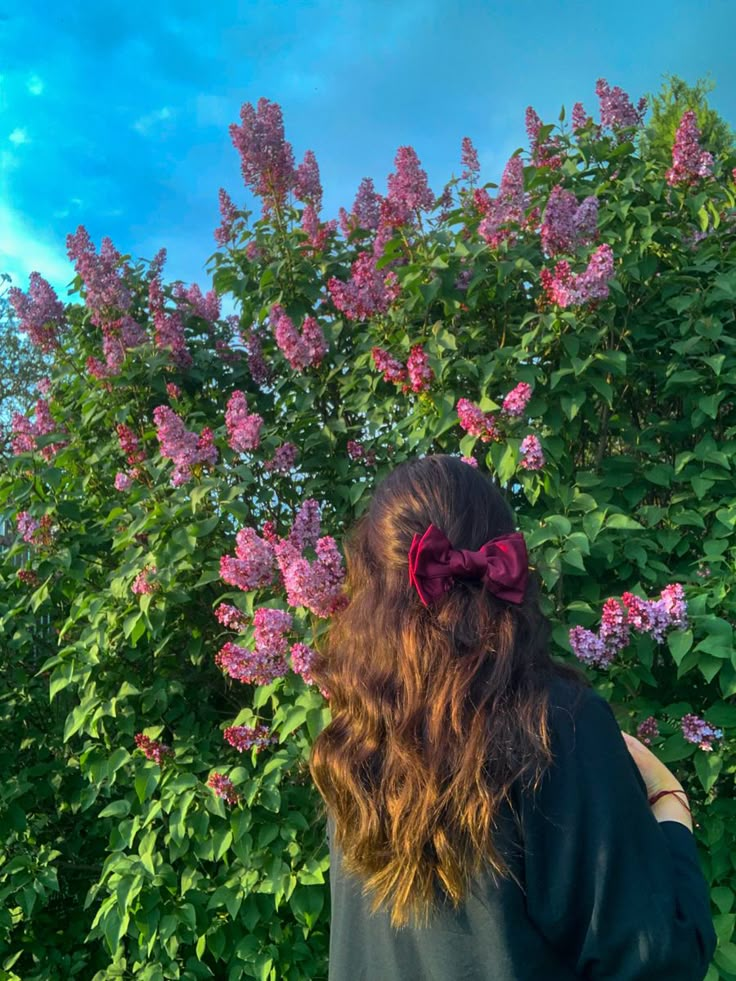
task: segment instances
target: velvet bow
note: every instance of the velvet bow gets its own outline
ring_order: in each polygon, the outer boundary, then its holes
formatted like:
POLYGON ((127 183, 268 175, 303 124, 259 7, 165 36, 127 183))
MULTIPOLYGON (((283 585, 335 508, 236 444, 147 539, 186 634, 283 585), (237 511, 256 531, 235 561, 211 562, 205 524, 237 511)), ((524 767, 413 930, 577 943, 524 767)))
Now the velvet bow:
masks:
POLYGON ((522 603, 528 579, 528 554, 523 536, 519 531, 496 538, 486 543, 478 551, 454 549, 443 532, 431 523, 424 535, 415 534, 409 552, 409 580, 415 587, 423 604, 428 607, 450 589, 455 578, 480 578, 488 590, 501 599, 516 604, 522 603))

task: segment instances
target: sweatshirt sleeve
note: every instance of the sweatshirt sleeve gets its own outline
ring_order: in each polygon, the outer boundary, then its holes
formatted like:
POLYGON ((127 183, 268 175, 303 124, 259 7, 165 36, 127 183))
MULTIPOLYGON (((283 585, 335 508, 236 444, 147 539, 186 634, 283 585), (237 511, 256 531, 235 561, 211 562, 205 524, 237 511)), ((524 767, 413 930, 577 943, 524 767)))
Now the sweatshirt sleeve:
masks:
POLYGON ((717 944, 711 916, 709 894, 699 862, 694 836, 685 826, 673 821, 657 822, 648 803, 646 787, 606 700, 592 690, 586 690, 575 710, 551 704, 552 749, 556 758, 535 796, 521 797, 521 815, 525 849, 526 902, 529 918, 580 978, 625 981, 703 981, 717 944))

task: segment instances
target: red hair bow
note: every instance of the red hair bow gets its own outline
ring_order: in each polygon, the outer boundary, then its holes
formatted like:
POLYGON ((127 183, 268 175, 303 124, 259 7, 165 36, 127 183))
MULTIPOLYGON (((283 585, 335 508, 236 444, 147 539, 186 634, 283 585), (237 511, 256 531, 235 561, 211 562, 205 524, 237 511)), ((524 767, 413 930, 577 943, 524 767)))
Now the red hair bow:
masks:
POLYGON ((454 549, 444 533, 431 523, 423 537, 415 533, 409 553, 409 580, 416 589, 423 604, 427 606, 439 599, 450 589, 455 578, 481 579, 486 589, 501 599, 516 604, 523 602, 528 579, 528 554, 523 536, 519 531, 496 538, 483 545, 478 551, 454 549))

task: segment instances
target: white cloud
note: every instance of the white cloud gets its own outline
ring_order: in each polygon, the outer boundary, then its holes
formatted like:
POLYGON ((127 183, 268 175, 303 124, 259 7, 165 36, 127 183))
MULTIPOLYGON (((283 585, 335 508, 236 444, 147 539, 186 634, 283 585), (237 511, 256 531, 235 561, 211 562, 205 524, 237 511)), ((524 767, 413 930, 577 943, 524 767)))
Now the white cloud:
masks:
POLYGON ((30 141, 27 131, 17 126, 9 135, 9 141, 17 146, 29 143, 30 141))
POLYGON ((66 287, 74 275, 74 270, 65 255, 61 244, 50 241, 30 226, 29 220, 6 205, 0 204, 0 271, 10 273, 14 285, 27 290, 30 271, 37 271, 52 284, 63 299, 66 294, 66 287))
POLYGON ((143 135, 147 135, 150 130, 158 123, 171 118, 172 112, 169 107, 162 107, 161 109, 155 110, 141 117, 133 123, 132 128, 143 135))
POLYGON ((27 89, 30 94, 38 96, 43 93, 45 86, 43 81, 39 76, 34 74, 29 79, 27 82, 27 89))
POLYGON ((238 117, 238 105, 233 106, 232 101, 220 96, 199 94, 195 99, 195 114, 197 126, 209 126, 226 127, 238 117))

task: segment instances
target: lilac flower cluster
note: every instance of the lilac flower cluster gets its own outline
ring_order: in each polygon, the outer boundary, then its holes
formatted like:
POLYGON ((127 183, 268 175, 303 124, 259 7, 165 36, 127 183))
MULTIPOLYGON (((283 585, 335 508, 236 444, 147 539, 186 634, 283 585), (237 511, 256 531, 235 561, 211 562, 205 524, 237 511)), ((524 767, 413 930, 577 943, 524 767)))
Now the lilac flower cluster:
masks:
POLYGON ((466 398, 460 398, 457 403, 457 409, 460 426, 471 435, 480 438, 482 442, 496 441, 500 439, 500 435, 496 427, 495 417, 489 412, 485 412, 466 398))
POLYGON ((215 290, 210 290, 204 295, 197 284, 193 284, 188 288, 181 283, 176 283, 172 291, 179 313, 183 316, 195 316, 206 321, 211 324, 219 320, 221 308, 220 300, 215 290))
POLYGON ((234 606, 226 603, 221 603, 215 611, 215 618, 224 626, 240 634, 246 630, 248 623, 248 618, 241 610, 234 606))
POLYGON ((671 629, 684 629, 688 626, 687 607, 682 584, 674 583, 665 587, 657 600, 642 599, 629 592, 623 592, 621 599, 623 608, 615 598, 606 599, 603 609, 601 627, 598 634, 580 627, 571 628, 569 636, 572 650, 579 659, 589 664, 607 667, 613 659, 630 642, 630 631, 649 634, 659 643, 663 642, 666 632, 671 629))
POLYGON ((296 197, 301 201, 313 206, 317 213, 321 208, 323 192, 318 165, 313 151, 307 149, 301 164, 297 167, 294 177, 293 189, 296 197))
POLYGON ((141 750, 148 759, 162 766, 168 758, 173 758, 174 754, 173 750, 170 746, 159 741, 151 739, 143 733, 137 733, 134 738, 137 748, 141 750))
POLYGON ((231 396, 226 406, 225 419, 229 445, 234 451, 242 453, 256 450, 260 444, 260 431, 264 421, 261 416, 255 413, 250 413, 246 397, 242 391, 236 389, 231 396))
POLYGON ((181 398, 181 391, 177 385, 171 381, 166 384, 166 391, 168 396, 170 400, 177 400, 181 398))
POLYGON ((407 362, 407 369, 410 382, 410 389, 416 393, 427 390, 430 386, 434 378, 434 374, 433 370, 430 366, 428 356, 424 351, 420 345, 414 345, 411 349, 407 362))
POLYGON ((25 542, 32 543, 34 535, 40 526, 40 522, 25 511, 21 511, 16 517, 17 526, 18 532, 25 542))
POLYGON ((641 741, 647 745, 651 744, 653 740, 659 737, 659 730, 657 722, 653 716, 649 716, 640 723, 637 728, 637 736, 641 741))
POLYGON ((161 350, 170 350, 175 361, 180 367, 185 367, 191 364, 192 359, 187 347, 182 315, 179 310, 170 313, 166 313, 164 296, 160 276, 154 276, 149 283, 149 308, 154 326, 154 340, 157 348, 161 350))
POLYGON ((376 455, 374 450, 366 451, 364 446, 360 442, 353 440, 348 440, 346 449, 348 456, 353 460, 359 460, 370 466, 374 465, 376 461, 376 455))
POLYGON ((157 584, 150 581, 149 576, 155 575, 157 571, 156 566, 148 566, 137 575, 131 587, 131 591, 135 594, 139 595, 150 594, 154 592, 157 584))
POLYGON ((520 381, 505 397, 502 404, 502 413, 509 417, 519 417, 523 416, 528 402, 532 393, 531 385, 520 381))
POLYGON ((117 472, 115 480, 115 488, 120 491, 127 491, 140 476, 141 472, 139 466, 145 459, 145 451, 141 448, 139 439, 131 428, 123 424, 117 424, 116 429, 121 449, 126 455, 126 459, 131 468, 128 472, 117 472))
POLYGON ((700 147, 701 134, 697 122, 695 111, 689 110, 684 113, 678 126, 672 151, 672 167, 667 171, 666 176, 667 183, 673 186, 681 184, 692 185, 712 173, 714 162, 712 154, 700 147))
POLYGON ((271 544, 259 537, 253 528, 244 528, 237 533, 235 556, 222 556, 220 560, 220 575, 224 582, 246 591, 267 586, 272 583, 275 569, 275 556, 271 544))
POLYGON ((478 462, 474 457, 470 456, 461 456, 461 460, 465 463, 478 469, 478 462))
POLYGON ((290 442, 285 442, 278 447, 275 451, 272 459, 264 463, 264 469, 269 472, 288 473, 294 468, 298 455, 298 449, 296 445, 290 442))
POLYGON ((373 180, 365 177, 360 183, 351 213, 346 212, 344 208, 340 208, 339 213, 340 228, 346 238, 356 230, 372 231, 378 229, 380 218, 380 209, 382 198, 375 190, 373 180))
POLYGON ((303 371, 309 367, 318 367, 329 349, 322 330, 314 317, 308 316, 304 319, 301 336, 281 305, 276 304, 271 307, 270 319, 274 332, 276 343, 294 370, 303 371))
MULTIPOLYGON (((12 451, 16 455, 26 452, 34 452, 37 446, 36 439, 60 430, 60 428, 51 415, 48 402, 41 397, 35 404, 35 421, 31 422, 27 417, 17 412, 13 413, 11 420, 12 429, 11 438, 12 451)), ((41 455, 47 461, 51 460, 66 443, 58 442, 46 446, 41 449, 41 455)))
POLYGON ((599 101, 601 125, 615 131, 622 128, 637 127, 641 125, 646 107, 646 98, 640 99, 636 107, 634 107, 627 93, 617 86, 610 88, 606 80, 601 78, 597 80, 595 91, 599 101))
POLYGON ((124 280, 128 268, 108 236, 102 239, 99 255, 97 253, 86 229, 80 225, 75 234, 67 236, 67 253, 84 285, 86 304, 92 315, 92 322, 101 327, 128 312, 132 301, 131 293, 124 280))
POLYGON ((493 200, 487 195, 476 195, 476 203, 481 203, 483 216, 478 228, 478 232, 492 248, 498 248, 504 240, 512 244, 515 239, 515 233, 509 226, 514 224, 523 226, 526 218, 527 196, 524 191, 523 161, 518 155, 508 161, 502 176, 497 197, 493 200))
POLYGON ((520 446, 520 467, 530 471, 542 469, 546 462, 540 441, 536 435, 530 434, 523 439, 520 446))
POLYGON ((330 278, 327 285, 335 307, 350 320, 361 321, 386 312, 399 295, 400 289, 397 278, 394 272, 377 268, 376 257, 369 252, 363 251, 358 255, 351 268, 351 275, 347 284, 334 277, 330 278))
POLYGON ((207 782, 207 786, 211 788, 217 796, 224 800, 229 804, 234 805, 240 802, 241 796, 236 790, 232 782, 229 778, 222 774, 215 772, 210 777, 207 782))
POLYGON ((405 366, 386 351, 378 346, 374 346, 371 352, 374 363, 377 369, 383 372, 383 377, 385 381, 396 384, 401 383, 406 381, 409 372, 405 366))
POLYGON ((249 103, 242 104, 241 113, 241 125, 232 124, 229 129, 232 141, 241 158, 241 172, 245 183, 255 195, 262 198, 264 215, 269 213, 273 207, 280 208, 293 186, 295 174, 293 148, 285 139, 282 112, 278 104, 261 97, 256 107, 249 103))
POLYGON ((249 331, 247 336, 244 340, 248 362, 248 369, 253 380, 256 385, 261 386, 269 382, 270 374, 262 352, 262 342, 261 337, 257 330, 253 327, 249 331))
POLYGON ((464 169, 461 175, 461 180, 473 182, 478 178, 480 171, 480 165, 477 151, 469 137, 464 137, 462 141, 461 150, 461 162, 464 169))
POLYGON ((682 717, 681 722, 681 728, 683 736, 687 741, 697 744, 701 750, 708 752, 712 751, 713 747, 712 742, 713 738, 722 738, 723 734, 722 730, 715 728, 704 720, 695 715, 690 713, 682 717))
POLYGON ((587 114, 582 103, 577 101, 573 106, 571 118, 572 127, 573 131, 576 131, 587 128, 593 121, 592 117, 587 114))
POLYGON ((559 169, 564 161, 564 156, 559 152, 561 148, 559 137, 548 138, 543 141, 540 132, 543 127, 542 120, 531 106, 526 108, 525 121, 525 128, 530 141, 530 151, 532 163, 538 167, 545 166, 551 169, 559 169))
POLYGON ((153 415, 162 456, 175 462, 171 480, 171 485, 177 488, 191 479, 193 466, 204 463, 214 465, 217 461, 217 450, 214 444, 214 436, 211 429, 204 428, 199 437, 186 429, 183 421, 169 406, 159 406, 154 409, 153 415))
POLYGON ((238 217, 238 212, 236 207, 226 190, 220 187, 218 194, 218 200, 221 219, 221 223, 215 231, 214 236, 218 245, 225 246, 230 242, 233 237, 233 226, 238 217))
POLYGON ((592 242, 597 230, 598 210, 598 200, 593 196, 586 197, 579 205, 576 197, 572 192, 564 190, 560 185, 555 185, 550 194, 540 232, 542 246, 547 255, 551 256, 561 253, 571 254, 578 248, 592 242))
POLYGON ((291 628, 294 619, 286 611, 264 608, 255 611, 254 621, 255 648, 251 649, 229 642, 225 644, 215 657, 215 663, 231 677, 245 684, 267 685, 277 678, 285 675, 288 669, 285 658, 289 646, 285 635, 291 628))
POLYGON ((610 245, 602 244, 593 253, 584 272, 579 274, 573 274, 567 261, 563 260, 557 263, 553 272, 546 268, 541 269, 540 279, 548 301, 564 308, 571 306, 579 306, 594 300, 607 298, 609 294, 608 283, 613 276, 614 268, 614 256, 610 245))
POLYGON ((403 146, 398 149, 395 159, 395 171, 388 176, 387 196, 383 203, 382 219, 394 227, 413 223, 418 212, 431 209, 434 203, 434 196, 429 187, 426 171, 422 169, 416 151, 410 146, 403 146))
POLYGON ((18 317, 20 330, 28 335, 30 341, 44 352, 55 350, 59 345, 59 330, 65 325, 64 306, 59 300, 53 288, 39 273, 34 271, 30 273, 28 294, 13 286, 8 292, 8 298, 18 317))
POLYGON ((254 727, 248 726, 232 726, 225 728, 223 735, 226 742, 241 753, 254 748, 258 753, 269 745, 278 742, 278 737, 271 734, 268 725, 260 724, 254 727))
POLYGON ((133 475, 134 471, 129 472, 119 471, 115 474, 114 485, 115 489, 121 492, 125 492, 129 490, 135 481, 135 479, 133 475))

